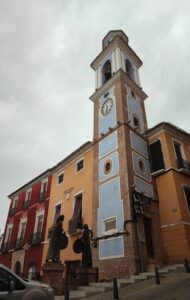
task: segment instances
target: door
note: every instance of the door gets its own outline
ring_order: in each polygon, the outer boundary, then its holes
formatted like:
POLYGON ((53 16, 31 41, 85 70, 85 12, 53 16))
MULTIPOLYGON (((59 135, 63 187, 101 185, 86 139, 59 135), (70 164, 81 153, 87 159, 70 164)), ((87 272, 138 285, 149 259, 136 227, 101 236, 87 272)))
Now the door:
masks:
POLYGON ((152 220, 150 218, 144 217, 144 228, 146 244, 147 256, 150 258, 154 258, 154 250, 152 236, 152 220))
POLYGON ((21 276, 21 265, 19 261, 17 261, 15 265, 15 270, 14 268, 15 273, 19 276, 21 276))

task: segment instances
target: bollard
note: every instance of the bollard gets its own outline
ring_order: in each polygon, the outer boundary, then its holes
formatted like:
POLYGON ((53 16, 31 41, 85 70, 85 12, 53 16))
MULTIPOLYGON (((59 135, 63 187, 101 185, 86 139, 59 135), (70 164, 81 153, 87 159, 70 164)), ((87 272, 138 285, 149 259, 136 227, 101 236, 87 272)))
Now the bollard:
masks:
POLYGON ((113 280, 113 299, 119 299, 118 291, 117 280, 115 277, 113 280))
POLYGON ((65 289, 64 294, 64 300, 69 300, 69 290, 67 289, 65 289))
POLYGON ((158 270, 157 266, 155 269, 155 282, 156 284, 160 284, 160 275, 158 271, 158 270))
POLYGON ((184 260, 185 271, 188 273, 190 273, 190 269, 189 266, 188 261, 189 260, 185 259, 184 260))

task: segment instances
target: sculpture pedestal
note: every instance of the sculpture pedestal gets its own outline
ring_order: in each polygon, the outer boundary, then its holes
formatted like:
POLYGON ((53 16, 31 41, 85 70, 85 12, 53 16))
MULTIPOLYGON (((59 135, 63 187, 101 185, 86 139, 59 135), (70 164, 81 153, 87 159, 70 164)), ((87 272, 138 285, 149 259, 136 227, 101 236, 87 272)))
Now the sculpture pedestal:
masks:
POLYGON ((43 272, 42 278, 42 282, 49 284, 52 288, 54 292, 55 295, 62 295, 63 293, 63 277, 64 267, 62 263, 60 262, 46 262, 43 266, 42 268, 43 272))
POLYGON ((77 270, 77 274, 78 280, 80 285, 89 285, 90 282, 97 282, 98 280, 98 268, 94 268, 90 267, 92 268, 80 268, 77 270))

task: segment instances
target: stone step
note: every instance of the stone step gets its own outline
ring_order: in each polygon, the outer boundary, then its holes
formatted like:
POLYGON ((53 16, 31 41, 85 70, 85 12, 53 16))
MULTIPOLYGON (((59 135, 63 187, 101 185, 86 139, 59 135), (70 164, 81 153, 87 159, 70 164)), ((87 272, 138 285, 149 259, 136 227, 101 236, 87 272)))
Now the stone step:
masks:
MULTIPOLYGON (((93 287, 104 287, 108 289, 109 288, 113 288, 113 282, 96 282, 94 283, 90 283, 89 285, 93 287)), ((118 281, 117 279, 117 284, 119 288, 121 285, 118 281)))
POLYGON ((131 274, 130 279, 134 279, 136 281, 146 280, 147 278, 147 276, 145 275, 132 275, 131 274))
MULTIPOLYGON (((78 299, 87 297, 87 293, 83 291, 71 290, 69 292, 69 299, 78 299)), ((55 300, 65 300, 65 296, 63 295, 59 295, 61 296, 55 296, 55 300)))
POLYGON ((167 266, 167 267, 169 271, 173 271, 177 270, 177 267, 175 266, 167 266))
POLYGON ((122 285, 133 284, 135 283, 135 279, 129 278, 130 279, 122 278, 124 279, 119 279, 118 278, 117 283, 122 285))
POLYGON ((184 266, 184 264, 174 264, 176 265, 172 265, 175 266, 177 268, 183 268, 184 266))
POLYGON ((101 293, 107 291, 107 288, 106 287, 98 286, 79 286, 78 285, 77 290, 82 291, 84 291, 88 293, 101 293))
POLYGON ((143 272, 138 275, 144 275, 148 277, 146 278, 151 278, 155 277, 155 272, 143 272))
POLYGON ((159 272, 159 274, 167 274, 169 272, 168 268, 162 268, 158 270, 159 272))

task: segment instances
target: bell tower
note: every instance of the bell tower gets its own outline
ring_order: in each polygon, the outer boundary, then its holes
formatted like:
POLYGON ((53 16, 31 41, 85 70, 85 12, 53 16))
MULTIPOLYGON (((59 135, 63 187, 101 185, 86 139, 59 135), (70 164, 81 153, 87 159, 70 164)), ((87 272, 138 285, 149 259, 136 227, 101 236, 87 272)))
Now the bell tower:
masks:
POLYGON ((158 213, 158 204, 155 194, 150 169, 146 138, 145 133, 147 125, 144 102, 147 97, 140 84, 139 69, 143 63, 128 44, 128 38, 122 30, 115 30, 109 32, 103 39, 101 52, 90 65, 95 72, 95 91, 90 98, 94 104, 94 145, 93 168, 93 205, 92 209, 93 215, 93 233, 94 237, 93 260, 94 266, 99 268, 99 278, 110 279, 114 277, 125 277, 146 270, 152 264, 162 262, 162 244, 158 213))

